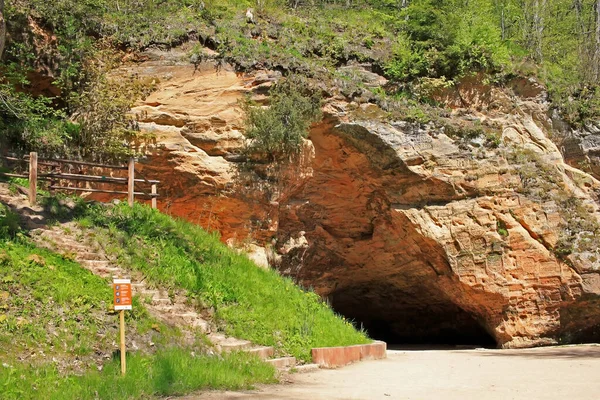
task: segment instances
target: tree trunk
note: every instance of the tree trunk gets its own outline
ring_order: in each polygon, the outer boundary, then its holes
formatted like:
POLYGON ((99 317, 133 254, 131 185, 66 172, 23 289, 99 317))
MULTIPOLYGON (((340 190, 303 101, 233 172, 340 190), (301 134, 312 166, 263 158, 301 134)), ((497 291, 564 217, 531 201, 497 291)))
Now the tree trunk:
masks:
POLYGON ((0 58, 2 57, 5 46, 6 36, 6 22, 4 16, 4 5, 5 1, 4 0, 0 0, 0 58))
POLYGON ((534 13, 533 20, 534 26, 535 50, 534 48, 536 59, 539 63, 543 61, 543 45, 544 23, 544 16, 543 16, 546 4, 546 0, 535 0, 534 5, 534 13))
POLYGON ((600 78, 600 0, 597 0, 595 8, 596 8, 596 22, 595 43, 595 47, 594 68, 594 77, 597 82, 600 78))
POLYGON ((504 41, 506 40, 506 35, 505 16, 505 11, 503 6, 501 13, 501 40, 504 41))
POLYGON ((584 34, 585 30, 585 26, 583 12, 583 7, 582 0, 574 0, 574 8, 576 13, 577 23, 579 31, 578 33, 581 35, 584 34))

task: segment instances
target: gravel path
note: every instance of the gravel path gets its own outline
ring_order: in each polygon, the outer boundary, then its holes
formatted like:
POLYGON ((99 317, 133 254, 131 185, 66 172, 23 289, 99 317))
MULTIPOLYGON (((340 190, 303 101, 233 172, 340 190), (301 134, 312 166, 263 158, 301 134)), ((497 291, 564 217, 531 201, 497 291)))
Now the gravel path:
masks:
POLYGON ((283 400, 352 399, 433 399, 456 400, 474 399, 481 400, 536 399, 553 400, 600 399, 600 346, 594 345, 552 347, 522 350, 440 350, 418 351, 394 350, 388 352, 388 359, 358 363, 338 370, 321 370, 313 373, 295 374, 290 377, 290 382, 278 385, 260 387, 256 391, 242 392, 210 392, 185 397, 186 400, 227 399, 279 399, 283 400))

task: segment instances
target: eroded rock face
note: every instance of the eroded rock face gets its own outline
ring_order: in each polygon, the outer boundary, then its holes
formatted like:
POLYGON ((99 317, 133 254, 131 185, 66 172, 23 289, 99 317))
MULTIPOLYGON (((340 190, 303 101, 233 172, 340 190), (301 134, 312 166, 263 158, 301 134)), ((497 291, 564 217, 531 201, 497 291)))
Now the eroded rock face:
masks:
POLYGON ((564 163, 560 148, 548 138, 553 125, 543 88, 530 80, 514 81, 504 90, 467 81, 453 93, 439 94, 455 110, 453 118, 473 120, 495 127, 499 133, 492 144, 484 137, 460 137, 439 125, 353 119, 347 103, 328 104, 324 120, 312 128, 301 167, 283 173, 277 185, 234 185, 236 152, 243 143, 242 114, 237 101, 248 92, 260 101, 278 75, 264 71, 247 77, 206 65, 197 70, 177 57, 160 55, 130 68, 133 72, 159 78, 158 90, 134 109, 144 130, 156 133, 157 145, 144 164, 147 175, 161 179, 159 209, 221 233, 223 240, 235 245, 247 241, 272 249, 258 256, 263 264, 267 255, 273 266, 330 300, 335 309, 360 322, 374 335, 394 341, 441 341, 493 343, 507 347, 539 345, 561 342, 598 340, 600 277, 598 271, 600 256, 584 232, 598 225, 597 191, 600 183, 593 177, 564 163))
MULTIPOLYGON (((279 234, 282 242, 298 228, 305 232, 309 247, 300 249, 301 255, 287 252, 282 265, 283 270, 331 299, 335 308, 365 323, 368 329, 381 329, 382 321, 386 321, 388 332, 402 338, 459 335, 481 325, 500 345, 515 346, 550 343, 562 333, 560 309, 573 303, 586 289, 575 270, 556 258, 551 249, 563 221, 550 204, 538 204, 509 188, 519 179, 506 160, 493 152, 479 161, 460 151, 446 135, 434 130, 423 130, 406 124, 386 125, 369 122, 320 126, 310 135, 316 150, 313 177, 280 208, 279 234)), ((580 269, 593 270, 593 266, 579 265, 580 269)))
MULTIPOLYGON (((244 195, 231 195, 235 173, 235 162, 239 157, 237 153, 243 144, 243 114, 239 103, 247 93, 259 101, 264 100, 264 93, 281 74, 274 72, 262 72, 251 76, 235 73, 228 65, 217 70, 213 64, 205 63, 195 66, 190 63, 185 49, 174 49, 170 51, 153 50, 140 54, 138 62, 121 67, 120 73, 131 74, 155 83, 156 90, 132 109, 131 114, 135 116, 142 132, 153 135, 155 144, 147 147, 146 156, 136 167, 145 177, 160 180, 158 206, 160 210, 174 216, 182 217, 211 231, 219 231, 224 241, 229 240, 233 243, 243 243, 251 236, 261 244, 269 240, 274 231, 273 207, 265 206, 262 197, 257 199, 244 195)), ((91 197, 105 201, 108 196, 97 194, 91 197)))
POLYGON ((600 185, 594 178, 564 164, 560 151, 545 135, 545 106, 526 97, 515 114, 491 113, 486 116, 502 128, 502 143, 496 148, 447 136, 441 128, 404 123, 381 123, 370 121, 345 122, 331 118, 313 130, 310 137, 315 147, 314 174, 299 190, 289 194, 290 201, 280 204, 278 240, 284 243, 298 230, 303 231, 309 245, 284 255, 280 269, 329 299, 337 310, 361 322, 370 331, 400 341, 492 341, 504 347, 517 347, 599 339, 595 330, 600 312, 595 306, 599 289, 597 251, 580 251, 559 259, 556 249, 565 229, 570 229, 572 222, 568 213, 560 209, 565 198, 575 198, 586 211, 585 217, 598 224, 598 209, 594 192, 600 185), (515 155, 526 154, 544 167, 533 172, 553 181, 544 196, 532 195, 527 182, 532 178, 524 173, 527 163, 522 164, 515 155))

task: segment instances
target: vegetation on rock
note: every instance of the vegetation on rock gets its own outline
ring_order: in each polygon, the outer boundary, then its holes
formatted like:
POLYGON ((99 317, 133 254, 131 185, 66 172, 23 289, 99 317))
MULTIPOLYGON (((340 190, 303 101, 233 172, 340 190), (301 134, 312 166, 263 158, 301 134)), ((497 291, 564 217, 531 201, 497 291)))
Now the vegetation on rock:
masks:
MULTIPOLYGON (((103 148, 109 154, 122 155, 130 142, 139 140, 123 122, 127 100, 133 92, 129 85, 107 83, 106 70, 98 74, 97 60, 107 46, 133 52, 153 46, 170 47, 189 40, 216 49, 218 62, 230 62, 240 69, 270 68, 314 78, 328 94, 335 94, 340 82, 337 68, 350 62, 366 63, 392 81, 382 93, 373 94, 358 77, 349 77, 354 89, 344 91, 348 98, 372 101, 381 95, 409 99, 419 92, 416 88, 431 79, 441 79, 451 85, 462 76, 484 71, 497 83, 514 74, 537 76, 547 83, 556 107, 572 125, 583 125, 599 117, 600 25, 597 0, 579 0, 566 3, 560 0, 534 1, 497 0, 453 1, 427 0, 283 1, 249 1, 151 0, 116 2, 102 0, 18 1, 6 1, 3 14, 7 23, 6 46, 1 62, 4 78, 0 83, 0 135, 5 142, 9 137, 13 145, 58 153, 76 148, 75 153, 90 156, 98 154, 89 147, 103 148), (111 124, 108 116, 98 112, 90 119, 81 118, 82 109, 89 112, 94 102, 107 100, 102 90, 115 94, 115 104, 110 110, 118 125, 111 124), (255 17, 249 22, 244 15, 247 7, 255 7, 255 17), (41 94, 37 83, 42 77, 47 86, 41 94)), ((403 107, 404 102, 387 101, 387 105, 403 107)), ((429 101, 426 97, 416 96, 416 101, 429 101)))
POLYGON ((251 158, 259 157, 270 162, 294 158, 300 153, 303 141, 308 135, 308 129, 311 123, 316 122, 321 116, 321 100, 319 94, 312 90, 304 83, 292 79, 288 79, 271 88, 269 92, 269 105, 266 109, 253 104, 249 98, 244 105, 247 117, 246 137, 252 139, 245 150, 246 154, 251 158))

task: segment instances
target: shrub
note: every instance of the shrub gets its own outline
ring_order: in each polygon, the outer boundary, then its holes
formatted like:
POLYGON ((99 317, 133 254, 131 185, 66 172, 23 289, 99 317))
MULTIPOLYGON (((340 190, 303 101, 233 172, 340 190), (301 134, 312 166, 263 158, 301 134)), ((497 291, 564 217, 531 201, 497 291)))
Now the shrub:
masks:
POLYGON ((408 81, 418 77, 447 78, 452 79, 473 71, 498 69, 502 64, 508 61, 508 50, 502 41, 498 27, 493 22, 491 9, 476 7, 464 8, 450 2, 444 2, 437 0, 415 0, 402 12, 405 18, 400 36, 393 50, 393 58, 385 65, 386 75, 397 81, 408 81))
POLYGON ((14 213, 6 206, 0 203, 0 239, 4 239, 12 237, 16 235, 20 231, 19 219, 18 215, 14 213))
POLYGON ((321 101, 320 94, 308 87, 303 81, 296 78, 289 78, 270 89, 270 105, 267 109, 260 107, 247 100, 244 107, 247 114, 246 125, 246 136, 251 139, 245 150, 246 156, 264 158, 270 162, 281 161, 292 158, 300 153, 301 146, 304 138, 308 137, 308 131, 310 124, 317 121, 321 116, 321 101))

